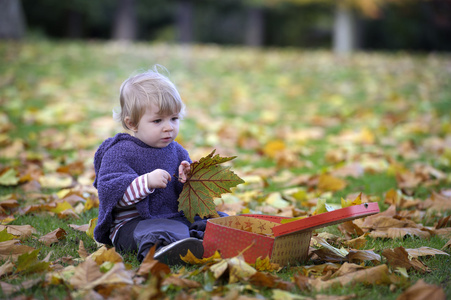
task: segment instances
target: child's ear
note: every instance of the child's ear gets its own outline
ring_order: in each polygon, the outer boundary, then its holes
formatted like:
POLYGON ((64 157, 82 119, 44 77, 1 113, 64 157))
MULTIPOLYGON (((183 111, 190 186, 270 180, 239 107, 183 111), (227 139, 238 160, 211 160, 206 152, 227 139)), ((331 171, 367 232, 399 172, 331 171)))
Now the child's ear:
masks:
POLYGON ((132 131, 136 131, 137 129, 137 125, 136 127, 132 121, 131 123, 131 120, 129 116, 128 116, 126 117, 125 117, 124 121, 127 126, 127 128, 131 130, 132 131))

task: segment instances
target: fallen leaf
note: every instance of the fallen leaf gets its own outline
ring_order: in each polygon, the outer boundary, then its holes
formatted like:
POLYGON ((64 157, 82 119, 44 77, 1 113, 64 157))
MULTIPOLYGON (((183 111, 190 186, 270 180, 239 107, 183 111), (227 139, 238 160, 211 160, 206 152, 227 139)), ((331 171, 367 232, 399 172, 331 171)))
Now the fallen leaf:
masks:
POLYGON ((360 205, 362 202, 361 198, 362 194, 361 192, 354 200, 350 199, 346 199, 341 198, 341 204, 342 208, 343 208, 356 205, 360 205))
POLYGON ((7 186, 17 185, 19 182, 18 172, 15 169, 11 168, 7 168, 6 170, 2 170, 0 173, 0 185, 7 186))
POLYGON ((425 283, 421 278, 415 284, 410 287, 399 296, 396 300, 432 300, 430 299, 439 300, 446 300, 446 296, 442 288, 438 286, 425 283))
POLYGON ((449 240, 448 241, 442 248, 443 249, 447 248, 451 248, 451 239, 449 240))
POLYGON ((40 237, 39 240, 41 242, 47 246, 49 246, 59 241, 60 240, 65 238, 67 234, 65 230, 61 228, 59 228, 45 235, 40 237))
POLYGON ((255 269, 245 262, 244 258, 240 255, 239 256, 228 259, 227 260, 228 267, 229 271, 229 283, 233 283, 242 281, 243 280, 247 280, 253 275, 257 272, 255 269))
POLYGON ((110 262, 114 263, 123 262, 123 259, 121 255, 115 251, 115 248, 111 248, 109 249, 105 246, 103 246, 87 257, 93 260, 99 265, 101 265, 105 262, 110 262))
POLYGON ((81 259, 82 258, 84 261, 89 255, 89 254, 86 249, 85 250, 84 244, 82 240, 80 240, 79 245, 79 249, 77 251, 81 259))
POLYGON ((1 231, 0 232, 0 242, 8 241, 14 239, 18 237, 14 235, 8 233, 6 228, 5 228, 1 231))
POLYGON ((275 300, 314 300, 311 298, 300 295, 294 294, 287 291, 282 290, 278 289, 273 289, 272 292, 272 299, 275 300))
POLYGON ((67 225, 75 230, 83 232, 85 232, 91 227, 89 226, 91 225, 87 224, 80 225, 72 224, 67 225))
POLYGON ((409 257, 408 252, 402 247, 398 247, 393 249, 387 249, 383 250, 382 255, 387 258, 388 264, 394 268, 401 267, 407 268, 405 270, 410 270, 412 268, 418 271, 424 273, 432 271, 420 261, 418 259, 409 257))
POLYGON ((366 245, 367 241, 366 236, 369 234, 367 233, 366 233, 361 236, 354 239, 343 241, 343 244, 350 247, 354 249, 360 249, 364 247, 366 245))
POLYGON ((0 277, 11 274, 13 271, 15 266, 10 260, 6 260, 2 266, 0 266, 0 277))
POLYGON ((0 229, 1 231, 5 229, 6 228, 8 233, 19 237, 23 239, 26 238, 30 237, 32 234, 36 233, 36 229, 30 225, 0 225, 0 229))
POLYGON ((346 275, 361 270, 365 269, 366 267, 354 263, 350 263, 346 262, 332 275, 332 278, 334 278, 346 275))
POLYGON ((381 262, 381 256, 378 254, 374 253, 374 251, 370 250, 349 250, 349 254, 347 256, 349 262, 361 262, 370 261, 376 264, 381 262))
POLYGON ((83 262, 76 266, 74 275, 70 279, 70 284, 76 289, 81 289, 86 288, 92 285, 92 283, 103 276, 103 273, 101 273, 100 268, 96 262, 92 259, 88 258, 83 262))
POLYGON ((405 249, 408 254, 412 257, 417 258, 421 256, 426 256, 445 255, 449 255, 448 253, 429 247, 423 246, 423 247, 412 249, 405 249))
POLYGON ((16 272, 19 273, 23 273, 28 274, 47 271, 49 268, 50 263, 49 262, 41 261, 38 260, 38 254, 40 250, 38 249, 27 253, 22 254, 17 258, 16 267, 17 267, 16 272))
POLYGON ((188 251, 186 255, 185 256, 181 256, 181 259, 185 262, 189 264, 197 265, 201 265, 205 264, 212 263, 221 259, 221 256, 219 252, 217 251, 210 257, 200 259, 193 255, 191 251, 188 248, 188 251))
POLYGON ((347 184, 346 181, 340 178, 327 174, 321 174, 319 177, 318 185, 318 189, 326 191, 337 191, 341 190, 345 188, 347 184))
POLYGON ((276 271, 280 270, 281 268, 278 264, 274 263, 271 263, 269 256, 267 256, 263 259, 260 258, 262 257, 258 257, 255 262, 255 263, 251 265, 258 271, 262 272, 265 271, 269 272, 276 271))
POLYGON ((293 282, 285 281, 278 277, 269 273, 255 272, 249 279, 249 281, 252 285, 262 287, 273 289, 278 289, 291 291, 294 287, 294 283, 293 282))
POLYGON ((167 274, 171 273, 171 271, 168 265, 162 263, 157 260, 154 259, 154 255, 156 247, 155 244, 149 251, 146 256, 143 260, 138 270, 137 269, 136 275, 142 276, 147 278, 151 275, 155 275, 157 277, 162 277, 162 274, 167 274))
POLYGON ((11 240, 9 241, 0 242, 0 258, 3 259, 7 259, 11 258, 12 260, 16 261, 19 256, 25 253, 28 253, 34 251, 35 249, 31 247, 25 245, 21 245, 19 240, 11 240))
POLYGON ((389 276, 389 271, 387 265, 383 264, 378 266, 366 269, 360 270, 332 279, 325 281, 320 280, 322 279, 316 279, 311 281, 312 287, 317 291, 330 288, 336 286, 345 286, 357 283, 382 285, 391 283, 389 276))

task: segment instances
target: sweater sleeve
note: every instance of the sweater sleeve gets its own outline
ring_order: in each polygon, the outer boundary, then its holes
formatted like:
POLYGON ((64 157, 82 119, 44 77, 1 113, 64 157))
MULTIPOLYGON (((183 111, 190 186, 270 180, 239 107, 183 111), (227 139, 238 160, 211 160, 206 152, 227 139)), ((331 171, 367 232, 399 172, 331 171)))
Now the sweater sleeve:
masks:
POLYGON ((136 178, 129 186, 123 196, 119 201, 116 206, 122 208, 133 205, 145 198, 150 194, 154 192, 155 189, 149 189, 148 186, 147 173, 136 178))

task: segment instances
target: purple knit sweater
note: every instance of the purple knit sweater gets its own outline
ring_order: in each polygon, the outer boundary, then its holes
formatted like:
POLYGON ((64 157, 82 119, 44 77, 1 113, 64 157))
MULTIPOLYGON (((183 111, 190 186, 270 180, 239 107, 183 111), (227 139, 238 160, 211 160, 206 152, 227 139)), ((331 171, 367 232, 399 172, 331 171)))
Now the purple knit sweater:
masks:
MULTIPOLYGON (((157 169, 164 169, 171 175, 178 174, 178 168, 182 160, 191 161, 187 152, 178 142, 173 142, 164 148, 152 148, 140 140, 126 133, 120 133, 115 136, 104 141, 97 150, 94 159, 94 164, 96 176, 94 183, 99 195, 99 214, 97 224, 94 231, 94 236, 97 242, 112 245, 109 235, 113 220, 112 210, 123 196, 127 188, 136 177, 157 169)), ((178 198, 183 186, 174 176, 165 189, 158 189, 135 205, 141 217, 145 219, 156 218, 170 218, 184 215, 178 211, 178 198)))

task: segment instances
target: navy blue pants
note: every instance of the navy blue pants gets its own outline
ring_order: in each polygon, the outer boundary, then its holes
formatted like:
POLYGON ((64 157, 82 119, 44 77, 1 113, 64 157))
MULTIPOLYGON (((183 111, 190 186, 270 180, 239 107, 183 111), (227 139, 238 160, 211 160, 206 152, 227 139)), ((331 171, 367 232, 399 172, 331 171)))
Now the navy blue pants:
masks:
MULTIPOLYGON (((121 227, 116 234, 114 245, 117 251, 122 252, 137 252, 138 261, 142 261, 153 245, 157 244, 157 249, 172 243, 176 241, 191 237, 203 239, 205 229, 207 220, 196 216, 194 222, 190 223, 185 217, 181 217, 168 219, 147 219, 137 218, 128 222, 121 227)), ((228 215, 222 212, 217 212, 222 218, 228 215)))

